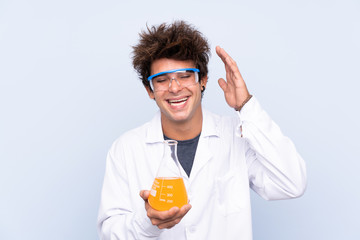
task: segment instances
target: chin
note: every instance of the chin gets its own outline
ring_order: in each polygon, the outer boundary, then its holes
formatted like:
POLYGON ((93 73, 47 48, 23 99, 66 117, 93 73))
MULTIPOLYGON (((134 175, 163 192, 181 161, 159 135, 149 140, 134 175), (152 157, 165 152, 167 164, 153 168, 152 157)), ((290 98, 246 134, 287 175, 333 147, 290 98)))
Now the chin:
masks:
POLYGON ((171 121, 180 122, 187 122, 185 121, 189 120, 189 116, 187 115, 171 115, 169 119, 173 120, 171 121))

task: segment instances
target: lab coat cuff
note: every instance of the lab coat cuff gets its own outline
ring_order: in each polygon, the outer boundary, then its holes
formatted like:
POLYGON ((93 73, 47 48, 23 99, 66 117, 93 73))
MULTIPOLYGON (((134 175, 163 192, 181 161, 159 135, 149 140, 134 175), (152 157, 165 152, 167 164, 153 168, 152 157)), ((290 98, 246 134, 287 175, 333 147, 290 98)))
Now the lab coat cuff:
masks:
POLYGON ((160 236, 160 234, 165 230, 163 229, 159 229, 157 226, 153 225, 148 217, 137 216, 137 220, 139 224, 143 230, 146 234, 147 237, 156 237, 160 236))
POLYGON ((239 124, 236 129, 240 130, 235 132, 238 137, 245 137, 243 136, 244 124, 245 126, 247 122, 251 122, 256 121, 256 117, 262 110, 262 109, 259 102, 258 101, 254 95, 242 108, 240 111, 237 111, 237 114, 240 120, 239 124))
POLYGON ((258 101, 254 95, 242 108, 239 112, 238 110, 237 113, 241 121, 241 122, 253 119, 256 114, 260 112, 261 112, 262 109, 259 102, 258 101))

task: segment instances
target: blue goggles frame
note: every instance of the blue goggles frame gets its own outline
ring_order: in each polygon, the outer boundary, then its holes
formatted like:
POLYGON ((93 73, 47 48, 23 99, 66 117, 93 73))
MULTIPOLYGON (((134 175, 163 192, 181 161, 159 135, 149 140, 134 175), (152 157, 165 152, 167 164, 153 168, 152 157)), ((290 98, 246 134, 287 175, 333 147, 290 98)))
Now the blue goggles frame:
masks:
POLYGON ((158 76, 161 75, 165 74, 170 73, 181 71, 187 71, 200 72, 200 70, 196 68, 183 68, 181 69, 175 69, 162 72, 160 72, 156 74, 152 75, 148 77, 148 81, 151 81, 153 78, 158 76))

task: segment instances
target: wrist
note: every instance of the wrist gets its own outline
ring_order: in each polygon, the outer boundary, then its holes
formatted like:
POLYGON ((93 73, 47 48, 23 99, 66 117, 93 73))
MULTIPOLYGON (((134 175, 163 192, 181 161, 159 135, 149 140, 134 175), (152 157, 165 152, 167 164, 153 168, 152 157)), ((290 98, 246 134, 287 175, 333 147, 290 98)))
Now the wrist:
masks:
POLYGON ((239 107, 237 107, 233 108, 237 111, 240 111, 243 107, 252 97, 252 96, 250 93, 249 95, 242 103, 239 107))

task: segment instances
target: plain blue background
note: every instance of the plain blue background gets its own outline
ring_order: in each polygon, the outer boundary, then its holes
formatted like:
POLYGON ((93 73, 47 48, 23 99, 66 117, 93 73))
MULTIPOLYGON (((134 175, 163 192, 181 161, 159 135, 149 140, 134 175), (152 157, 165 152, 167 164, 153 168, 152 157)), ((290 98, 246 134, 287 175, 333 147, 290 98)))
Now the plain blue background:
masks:
POLYGON ((212 48, 208 86, 203 101, 206 108, 220 114, 236 114, 226 104, 217 82, 218 77, 224 77, 225 71, 214 50, 217 44, 225 48, 237 62, 249 89, 286 134, 293 140, 307 164, 308 176, 308 187, 304 197, 293 200, 268 202, 252 193, 254 239, 300 240, 319 239, 360 239, 359 227, 360 203, 359 177, 360 163, 359 125, 360 13, 360 1, 341 0, 283 1, 157 1, 65 0, 61 1, 31 0, 0 0, 0 239, 9 240, 21 239, 46 240, 97 239, 96 221, 107 151, 114 140, 125 131, 148 121, 157 109, 155 102, 149 99, 131 65, 131 46, 137 43, 139 32, 147 26, 177 19, 184 19, 195 25, 208 39, 212 48))

